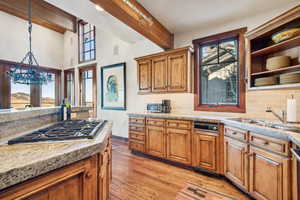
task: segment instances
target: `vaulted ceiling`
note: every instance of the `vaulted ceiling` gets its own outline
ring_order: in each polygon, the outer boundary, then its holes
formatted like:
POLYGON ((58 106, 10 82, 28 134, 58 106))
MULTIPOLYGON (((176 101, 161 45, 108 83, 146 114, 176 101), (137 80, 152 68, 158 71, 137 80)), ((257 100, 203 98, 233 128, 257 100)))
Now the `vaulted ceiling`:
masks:
MULTIPOLYGON (((263 14, 272 10, 273 9, 277 9, 288 4, 295 5, 299 4, 299 0, 159 0, 155 1, 147 0, 136 0, 142 5, 172 33, 180 33, 213 26, 213 24, 224 24, 244 18, 252 17, 263 14)), ((107 30, 114 34, 123 40, 129 42, 136 42, 144 39, 144 37, 105 11, 101 12, 97 11, 94 4, 88 0, 45 0, 48 2, 76 16, 96 25, 99 29, 107 30)))

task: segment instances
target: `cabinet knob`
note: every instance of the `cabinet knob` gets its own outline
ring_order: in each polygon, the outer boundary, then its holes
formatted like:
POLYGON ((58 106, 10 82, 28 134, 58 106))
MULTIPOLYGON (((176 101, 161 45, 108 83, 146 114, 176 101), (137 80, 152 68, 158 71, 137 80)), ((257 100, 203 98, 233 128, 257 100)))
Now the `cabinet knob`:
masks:
POLYGON ((265 140, 264 145, 268 145, 269 143, 270 142, 266 141, 265 140))
POLYGON ((85 176, 86 179, 90 179, 92 176, 93 175, 89 172, 87 172, 86 171, 85 176))
POLYGON ((236 135, 238 133, 236 132, 232 132, 233 135, 236 135))

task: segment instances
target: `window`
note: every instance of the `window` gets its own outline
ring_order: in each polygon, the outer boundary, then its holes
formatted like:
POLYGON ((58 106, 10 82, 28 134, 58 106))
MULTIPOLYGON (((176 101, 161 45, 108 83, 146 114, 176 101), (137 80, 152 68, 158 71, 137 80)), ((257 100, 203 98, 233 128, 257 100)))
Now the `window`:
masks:
POLYGON ((245 112, 245 94, 244 71, 244 34, 246 30, 245 28, 236 30, 204 38, 198 39, 193 41, 196 55, 195 59, 196 83, 196 87, 195 110, 227 112, 245 112))
POLYGON ((12 80, 11 83, 11 103, 10 107, 15 108, 25 108, 26 105, 30 105, 31 104, 30 97, 30 85, 26 85, 15 83, 12 80))
POLYGON ((55 91, 55 74, 52 74, 52 81, 47 83, 48 84, 43 84, 41 87, 41 107, 54 107, 56 105, 55 96, 56 96, 55 91))
POLYGON ((94 108, 93 109, 92 113, 89 114, 92 116, 96 116, 96 109, 97 95, 96 84, 97 86, 96 70, 96 66, 89 66, 85 67, 81 67, 79 70, 80 82, 80 105, 90 107, 94 108))
POLYGON ((82 21, 81 19, 78 23, 78 33, 79 53, 79 63, 81 63, 95 60, 96 54, 96 45, 95 34, 96 34, 95 30, 95 26, 92 25, 82 21))
POLYGON ((93 71, 91 70, 87 70, 82 73, 82 87, 83 94, 82 98, 83 98, 82 102, 84 106, 92 107, 93 105, 93 93, 92 87, 93 89, 93 71))
POLYGON ((68 69, 70 70, 65 70, 64 72, 65 88, 65 97, 68 101, 70 103, 73 105, 75 105, 75 92, 74 75, 74 69, 68 69))
MULTIPOLYGON (((22 84, 14 83, 7 74, 7 72, 10 68, 15 66, 16 64, 15 62, 0 60, 0 85, 3 87, 0 87, 0 109, 15 108, 25 108, 26 105, 30 105, 34 107, 49 107, 55 106, 60 104, 61 70, 57 70, 52 68, 39 67, 39 70, 42 71, 48 72, 52 74, 52 81, 45 85, 26 85, 22 84)), ((27 65, 21 66, 25 72, 27 65)))

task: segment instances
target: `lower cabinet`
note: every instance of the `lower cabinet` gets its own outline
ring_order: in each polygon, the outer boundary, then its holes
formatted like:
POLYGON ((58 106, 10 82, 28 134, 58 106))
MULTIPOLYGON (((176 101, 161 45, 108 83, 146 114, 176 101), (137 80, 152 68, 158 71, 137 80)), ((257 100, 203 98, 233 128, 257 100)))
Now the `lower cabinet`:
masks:
POLYGON ((217 150, 217 141, 218 136, 217 134, 202 132, 197 132, 193 134, 193 166, 196 167, 202 168, 213 172, 217 171, 217 157, 218 159, 217 150))
POLYGON ((232 181, 238 186, 242 189, 246 191, 248 190, 248 144, 246 143, 241 142, 237 140, 226 137, 225 136, 224 143, 224 166, 225 176, 232 181))
POLYGON ((166 156, 166 144, 165 129, 164 127, 148 126, 146 128, 146 153, 151 155, 163 158, 167 157, 166 156))
POLYGON ((109 198, 109 192, 110 174, 109 155, 108 149, 101 154, 99 160, 102 161, 98 164, 100 164, 99 169, 98 188, 98 200, 108 200, 109 198))
MULTIPOLYGON (((245 135, 249 135, 251 137, 236 137, 236 134, 228 134, 225 129, 224 150, 224 164, 225 176, 238 186, 257 200, 292 200, 291 193, 291 160, 287 151, 291 145, 289 142, 282 140, 271 138, 267 136, 261 136, 254 133, 245 133, 245 135)), ((228 126, 227 129, 231 129, 228 126)))
POLYGON ((265 200, 286 200, 290 199, 290 188, 291 190, 290 183, 290 159, 282 156, 271 153, 255 147, 250 146, 250 174, 249 172, 250 179, 250 194, 254 197, 258 199, 265 200))
POLYGON ((167 149, 167 154, 166 158, 173 161, 178 162, 189 165, 191 164, 191 131, 189 130, 181 129, 167 128, 166 130, 167 140, 166 138, 167 144, 166 143, 167 149))

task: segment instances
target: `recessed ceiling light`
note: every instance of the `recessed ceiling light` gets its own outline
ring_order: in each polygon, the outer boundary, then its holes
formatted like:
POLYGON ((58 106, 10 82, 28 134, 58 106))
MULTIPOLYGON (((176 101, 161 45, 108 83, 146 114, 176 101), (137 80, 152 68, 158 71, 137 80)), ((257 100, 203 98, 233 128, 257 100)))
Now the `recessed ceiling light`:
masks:
POLYGON ((99 11, 104 11, 104 10, 101 6, 97 5, 95 5, 95 8, 99 11))

